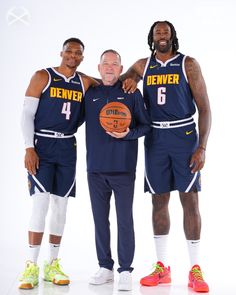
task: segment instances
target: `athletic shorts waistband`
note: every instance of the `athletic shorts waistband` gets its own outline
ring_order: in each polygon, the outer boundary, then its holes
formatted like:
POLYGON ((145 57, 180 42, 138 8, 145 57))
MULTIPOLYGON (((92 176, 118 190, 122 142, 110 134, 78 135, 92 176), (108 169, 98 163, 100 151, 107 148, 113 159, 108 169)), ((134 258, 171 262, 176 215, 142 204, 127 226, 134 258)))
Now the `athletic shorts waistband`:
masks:
POLYGON ((74 136, 74 134, 65 133, 49 130, 42 129, 38 131, 35 131, 35 134, 39 136, 45 137, 56 138, 70 138, 74 136))
POLYGON ((192 117, 191 117, 183 119, 174 121, 153 121, 151 125, 152 127, 161 129, 176 128, 186 126, 194 123, 194 118, 192 117))

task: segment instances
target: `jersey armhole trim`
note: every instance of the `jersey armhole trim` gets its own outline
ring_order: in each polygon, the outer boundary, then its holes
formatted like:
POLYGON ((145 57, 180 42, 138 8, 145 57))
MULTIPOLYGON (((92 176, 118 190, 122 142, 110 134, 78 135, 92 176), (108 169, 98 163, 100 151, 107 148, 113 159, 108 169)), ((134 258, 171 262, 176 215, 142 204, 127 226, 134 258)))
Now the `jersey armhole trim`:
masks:
POLYGON ((48 82, 44 89, 43 88, 42 93, 44 93, 47 89, 49 86, 51 82, 51 77, 50 73, 47 69, 43 69, 48 73, 49 80, 48 78, 48 82))

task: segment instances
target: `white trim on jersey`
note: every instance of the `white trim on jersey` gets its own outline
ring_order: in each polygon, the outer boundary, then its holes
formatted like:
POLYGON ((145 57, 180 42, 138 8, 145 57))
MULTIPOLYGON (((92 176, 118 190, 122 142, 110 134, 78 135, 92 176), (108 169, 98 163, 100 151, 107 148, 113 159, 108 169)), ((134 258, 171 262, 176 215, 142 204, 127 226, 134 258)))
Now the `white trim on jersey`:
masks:
POLYGON ((189 117, 189 118, 182 119, 173 121, 153 121, 152 123, 160 124, 165 123, 177 123, 184 122, 188 121, 193 120, 193 117, 189 117))
POLYGON ((178 125, 170 126, 165 126, 164 124, 160 126, 152 125, 151 123, 151 127, 161 129, 165 129, 176 128, 185 126, 193 124, 193 122, 190 122, 182 124, 178 125))
POLYGON ((162 67, 168 66, 166 65, 170 62, 171 62, 180 56, 180 54, 178 54, 173 57, 164 62, 156 58, 155 58, 157 62, 161 64, 162 67))
POLYGON ((198 174, 198 172, 195 172, 194 176, 192 180, 189 185, 185 191, 186 193, 190 191, 188 190, 190 190, 192 186, 195 181, 198 174))
POLYGON ((149 187, 150 190, 152 194, 155 194, 155 192, 152 187, 150 183, 146 174, 146 169, 145 172, 145 178, 149 187))
POLYGON ((40 132, 35 132, 36 135, 44 137, 55 138, 70 138, 74 136, 74 134, 66 134, 59 132, 50 130, 42 129, 40 130, 38 131, 40 132), (50 134, 46 134, 43 132, 52 133, 50 134))
POLYGON ((78 76, 81 82, 82 89, 83 93, 83 97, 85 95, 85 91, 83 81, 80 74, 77 72, 76 73, 78 76))
POLYGON ((144 78, 145 75, 150 61, 151 57, 151 55, 148 59, 147 57, 147 60, 144 70, 142 78, 144 78))
POLYGON ((185 68, 185 61, 187 56, 184 56, 182 62, 182 70, 187 83, 188 83, 188 80, 185 68))
POLYGON ((44 191, 42 192, 47 192, 45 188, 44 187, 34 175, 32 175, 33 180, 37 183, 37 185, 44 191))
POLYGON ((67 78, 66 76, 62 74, 57 71, 56 70, 56 69, 52 67, 53 68, 51 68, 53 72, 57 75, 61 77, 66 81, 64 82, 68 82, 69 83, 71 79, 72 79, 76 76, 76 72, 74 72, 73 76, 71 76, 67 78))
POLYGON ((44 89, 42 90, 42 94, 45 92, 51 83, 51 77, 50 72, 46 69, 44 69, 48 74, 49 77, 48 82, 44 89))
POLYGON ((71 191, 75 184, 75 177, 74 180, 70 188, 64 197, 69 197, 69 195, 71 191))
POLYGON ((152 127, 162 129, 177 128, 193 124, 194 122, 193 116, 189 118, 173 121, 153 121, 151 125, 152 127), (182 124, 177 124, 180 123, 183 122, 182 124), (154 125, 157 124, 159 125, 154 125))

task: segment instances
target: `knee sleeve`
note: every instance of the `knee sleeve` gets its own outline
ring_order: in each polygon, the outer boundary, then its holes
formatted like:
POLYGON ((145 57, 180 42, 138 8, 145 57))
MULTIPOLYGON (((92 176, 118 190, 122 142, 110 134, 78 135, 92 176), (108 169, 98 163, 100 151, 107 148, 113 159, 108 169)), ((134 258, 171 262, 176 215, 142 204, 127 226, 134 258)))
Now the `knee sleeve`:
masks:
POLYGON ((58 236, 62 236, 63 234, 64 228, 66 221, 66 215, 68 200, 68 198, 58 196, 54 195, 51 195, 51 210, 50 214, 51 214, 50 218, 49 229, 50 234, 58 236))
POLYGON ((32 213, 29 224, 29 231, 36 232, 44 232, 45 224, 45 220, 48 210, 50 198, 49 197, 49 193, 37 193, 32 196, 32 213))

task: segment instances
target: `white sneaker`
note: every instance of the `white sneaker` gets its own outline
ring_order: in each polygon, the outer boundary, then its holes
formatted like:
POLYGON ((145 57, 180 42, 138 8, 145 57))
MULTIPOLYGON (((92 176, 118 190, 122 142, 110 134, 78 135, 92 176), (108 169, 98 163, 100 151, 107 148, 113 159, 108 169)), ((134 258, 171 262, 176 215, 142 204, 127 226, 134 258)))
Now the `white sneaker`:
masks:
POLYGON ((101 267, 95 275, 90 278, 89 284, 96 285, 98 285, 108 283, 113 281, 114 279, 114 274, 113 270, 111 270, 101 267))
POLYGON ((121 272, 119 276, 118 289, 120 291, 128 291, 132 290, 132 277, 130 272, 128 271, 125 271, 121 272))

